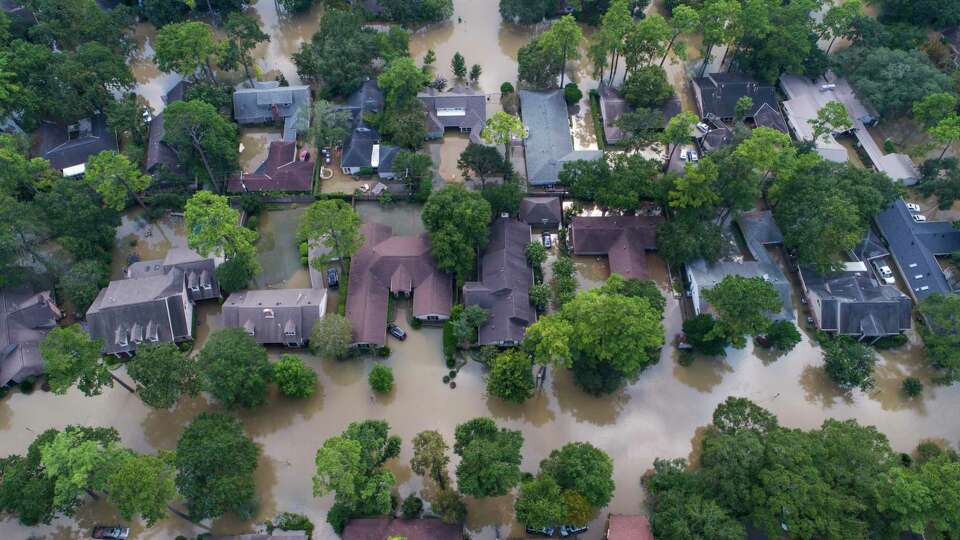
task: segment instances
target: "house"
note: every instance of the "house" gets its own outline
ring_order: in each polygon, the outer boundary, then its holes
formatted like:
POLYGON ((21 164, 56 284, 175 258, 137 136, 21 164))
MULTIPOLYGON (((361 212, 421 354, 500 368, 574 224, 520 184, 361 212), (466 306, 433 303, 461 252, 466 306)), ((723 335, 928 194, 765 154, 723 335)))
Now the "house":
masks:
POLYGON ((754 114, 753 119, 755 127, 765 127, 779 131, 783 133, 789 134, 789 128, 785 119, 779 110, 767 103, 763 103, 760 107, 754 114))
POLYGON ((891 255, 883 244, 881 239, 869 228, 863 240, 855 246, 851 253, 856 260, 868 263, 876 259, 884 258, 891 255))
POLYGON ((638 515, 632 515, 610 514, 608 520, 607 528, 605 536, 605 540, 654 540, 649 520, 646 516, 638 515))
POLYGON ((296 141, 281 140, 270 142, 267 157, 261 165, 251 173, 246 173, 242 171, 228 180, 228 192, 234 193, 243 192, 259 192, 270 191, 293 192, 312 191, 314 171, 317 162, 299 159, 296 141))
POLYGON ((184 248, 171 248, 163 259, 134 262, 125 271, 125 279, 113 281, 99 293, 86 315, 90 333, 95 338, 104 339, 104 354, 132 355, 141 342, 177 342, 192 339, 193 306, 196 302, 221 297, 215 270, 224 260, 221 256, 204 257, 192 250, 184 248))
MULTIPOLYGON (((620 143, 625 138, 626 134, 617 124, 623 113, 632 112, 633 108, 614 86, 601 83, 598 89, 599 100, 603 125, 604 139, 607 144, 615 145, 620 143)), ((681 112, 682 108, 679 96, 674 95, 660 107, 664 128, 669 120, 681 112)))
POLYGON ((758 82, 744 74, 727 72, 707 74, 692 80, 695 100, 699 115, 706 118, 717 118, 725 122, 732 121, 736 115, 736 104, 741 97, 750 97, 753 103, 753 110, 747 112, 745 119, 752 120, 760 109, 766 105, 776 112, 778 105, 775 88, 771 85, 758 82))
MULTIPOLYGON (((145 160, 145 169, 148 174, 155 175, 163 169, 174 172, 179 175, 184 173, 184 167, 175 149, 163 141, 165 133, 163 112, 159 112, 149 123, 148 137, 145 160)), ((166 105, 182 100, 189 85, 186 81, 180 81, 165 95, 164 100, 166 105)))
POLYGON ((773 319, 784 320, 793 320, 794 316, 790 283, 775 260, 768 253, 767 246, 777 246, 783 244, 783 236, 773 219, 771 211, 754 211, 742 213, 737 219, 736 223, 743 237, 747 253, 742 253, 735 238, 736 234, 729 220, 723 224, 722 233, 725 242, 726 252, 718 261, 711 263, 701 259, 685 265, 687 280, 689 284, 689 293, 695 313, 699 315, 709 310, 709 304, 703 294, 704 290, 713 288, 730 274, 745 277, 761 277, 772 284, 780 297, 782 306, 778 313, 773 314, 773 319))
POLYGON ((531 238, 531 229, 528 224, 508 218, 499 218, 491 225, 489 242, 480 261, 480 282, 466 282, 463 287, 463 297, 465 306, 478 305, 487 311, 489 317, 479 329, 478 340, 479 345, 514 346, 522 341, 526 328, 536 320, 536 313, 528 297, 529 290, 533 283, 533 273, 527 262, 525 248, 531 238))
POLYGON ((43 373, 43 361, 39 351, 39 344, 62 316, 48 290, 36 293, 27 288, 0 289, 0 388, 12 384, 18 384, 32 376, 37 376, 43 373))
POLYGON ((275 529, 273 533, 265 534, 243 534, 230 536, 214 537, 210 537, 209 540, 307 540, 308 537, 306 531, 286 531, 275 529))
POLYGON ((120 356, 132 356, 138 346, 143 342, 164 343, 185 341, 193 338, 193 303, 189 300, 185 272, 175 267, 170 271, 136 279, 125 279, 111 282, 106 288, 102 288, 85 315, 91 336, 103 340, 103 353, 120 356))
POLYGON ((442 272, 437 268, 431 253, 431 245, 427 234, 415 236, 395 236, 390 226, 374 223, 367 223, 362 226, 361 231, 365 239, 364 243, 350 260, 350 280, 346 303, 346 317, 352 322, 354 346, 367 347, 385 345, 388 304, 389 295, 408 297, 412 295, 412 316, 425 322, 437 322, 449 319, 452 303, 452 280, 450 275, 442 272))
POLYGON ((556 197, 526 197, 521 200, 519 212, 519 219, 531 226, 537 226, 545 228, 557 228, 561 225, 562 219, 562 211, 560 199, 556 197))
POLYGON ((656 250, 655 232, 657 227, 664 219, 659 216, 610 216, 594 217, 578 216, 573 218, 569 228, 569 241, 574 254, 579 255, 609 256, 610 272, 620 275, 628 279, 635 278, 644 279, 648 277, 646 266, 646 251, 656 250))
POLYGON ((702 122, 712 128, 705 133, 701 133, 698 129, 695 137, 695 141, 703 154, 707 154, 725 146, 732 144, 734 139, 734 131, 716 117, 702 122))
POLYGON ((171 248, 162 260, 150 260, 134 262, 128 266, 125 272, 125 277, 129 279, 139 279, 169 272, 175 268, 182 270, 186 280, 188 297, 191 302, 220 298, 220 287, 215 275, 215 270, 224 260, 222 256, 206 257, 199 255, 196 251, 186 248, 171 248))
POLYGON ((306 289, 286 289, 248 290, 232 293, 223 304, 223 322, 226 327, 241 328, 260 344, 281 344, 290 347, 303 347, 309 340, 309 336, 315 322, 322 318, 326 311, 327 290, 320 288, 308 288, 306 289))
POLYGON ((380 178, 385 179, 393 178, 395 175, 392 169, 392 163, 400 149, 394 146, 380 144, 380 135, 376 127, 368 121, 368 116, 380 114, 383 109, 383 94, 375 80, 367 80, 348 100, 340 109, 348 111, 351 115, 351 129, 342 146, 341 167, 343 174, 352 175, 377 173, 380 178))
POLYGON ((438 519, 429 518, 406 520, 408 519, 380 518, 354 518, 349 521, 340 536, 342 540, 383 540, 391 538, 403 538, 407 540, 462 540, 464 537, 463 524, 447 524, 438 519))
POLYGON ((426 116, 426 130, 428 139, 437 139, 442 138, 446 129, 455 129, 462 133, 469 134, 471 142, 482 144, 481 133, 487 118, 486 111, 486 96, 467 87, 457 86, 451 92, 443 93, 431 88, 416 95, 424 107, 426 116))
POLYGON ((786 74, 780 77, 780 87, 788 99, 782 103, 790 130, 798 140, 814 141, 818 153, 826 159, 837 162, 848 162, 848 151, 836 140, 836 136, 848 133, 853 136, 876 169, 907 185, 915 184, 920 174, 907 154, 897 153, 885 154, 866 128, 876 123, 878 114, 859 100, 847 80, 829 73, 818 84, 806 77, 786 74), (853 126, 844 132, 824 135, 815 141, 811 121, 816 119, 818 111, 829 102, 841 102, 846 107, 853 126))
POLYGON ((59 121, 43 121, 36 133, 35 155, 49 161, 52 168, 62 172, 66 176, 74 176, 83 174, 86 163, 91 156, 107 150, 119 151, 116 135, 107 125, 106 115, 96 114, 69 125, 59 121))
POLYGON ((287 141, 296 141, 298 125, 308 122, 311 103, 310 90, 308 86, 281 86, 276 80, 266 82, 255 82, 253 88, 238 88, 233 95, 233 108, 235 121, 240 125, 265 124, 283 121, 282 140, 287 141))
POLYGON ((819 329, 825 332, 857 337, 861 339, 875 340, 885 336, 897 335, 909 329, 911 325, 912 302, 909 297, 893 286, 879 284, 873 277, 863 261, 852 262, 842 271, 823 274, 808 266, 800 266, 800 278, 804 293, 808 300, 815 323, 819 329))
POLYGON ((957 289, 957 284, 949 281, 937 260, 937 256, 946 256, 960 249, 960 231, 949 222, 940 221, 916 222, 902 199, 897 200, 873 218, 881 234, 886 240, 891 255, 901 275, 909 288, 909 294, 918 302, 935 293, 949 293, 957 289))
POLYGON ((519 91, 523 121, 528 133, 524 143, 528 184, 539 187, 555 185, 564 163, 579 160, 593 160, 602 158, 602 152, 597 150, 574 150, 566 102, 562 90, 542 91, 544 92, 523 90, 519 91))

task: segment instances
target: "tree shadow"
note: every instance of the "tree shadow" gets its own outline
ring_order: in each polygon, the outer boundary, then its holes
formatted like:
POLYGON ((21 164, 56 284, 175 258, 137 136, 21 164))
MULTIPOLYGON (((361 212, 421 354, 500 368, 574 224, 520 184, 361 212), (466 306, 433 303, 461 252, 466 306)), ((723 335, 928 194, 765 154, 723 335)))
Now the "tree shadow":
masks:
POLYGON ((848 405, 854 403, 852 391, 842 389, 830 380, 822 366, 807 365, 801 374, 800 383, 805 393, 805 400, 811 403, 818 403, 825 408, 831 408, 840 401, 848 405))
POLYGON ((697 355, 692 356, 693 360, 688 366, 681 363, 684 353, 678 350, 674 350, 671 355, 674 362, 673 375, 677 380, 701 393, 709 393, 722 382, 724 375, 734 371, 727 361, 725 357, 717 356, 712 357, 697 355))
POLYGON ((213 406, 204 395, 193 397, 182 397, 174 409, 151 409, 141 423, 147 441, 152 447, 167 449, 175 447, 184 426, 200 413, 213 410, 213 406))
POLYGON ((553 376, 552 389, 553 393, 557 398, 561 411, 571 414, 579 421, 601 426, 612 424, 619 416, 631 398, 622 386, 611 394, 597 397, 590 395, 574 384, 572 370, 562 369, 551 369, 549 373, 553 376))
POLYGON ((485 397, 486 405, 492 416, 499 418, 514 420, 522 419, 536 427, 541 427, 546 424, 552 422, 555 418, 553 411, 549 409, 550 397, 544 389, 535 390, 534 395, 522 403, 513 403, 487 394, 485 397))

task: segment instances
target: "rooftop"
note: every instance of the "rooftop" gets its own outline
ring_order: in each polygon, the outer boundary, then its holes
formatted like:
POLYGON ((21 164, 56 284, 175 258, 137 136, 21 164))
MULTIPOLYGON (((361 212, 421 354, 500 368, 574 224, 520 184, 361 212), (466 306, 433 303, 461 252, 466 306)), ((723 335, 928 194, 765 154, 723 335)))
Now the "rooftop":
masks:
POLYGON ((771 85, 759 82, 744 74, 726 72, 722 73, 713 73, 693 79, 694 93, 701 118, 713 116, 722 119, 730 119, 735 117, 737 101, 743 97, 750 97, 753 102, 753 110, 748 112, 745 118, 752 119, 765 104, 776 111, 778 105, 775 88, 771 85))
POLYGON ((579 160, 593 160, 602 158, 602 152, 597 150, 574 150, 566 103, 561 90, 539 92, 520 90, 520 97, 523 122, 529 133, 524 142, 528 183, 537 186, 557 184, 558 176, 565 162, 579 160))
POLYGON ((892 285, 879 285, 864 264, 860 262, 860 268, 823 274, 810 267, 802 266, 800 272, 802 281, 812 297, 812 304, 821 329, 847 335, 874 337, 898 334, 910 328, 911 323, 912 303, 909 297, 892 285))
POLYGON ((562 220, 562 212, 561 203, 558 197, 526 197, 521 200, 519 215, 520 220, 530 225, 541 226, 558 226, 562 220))
POLYGON ((655 229, 664 219, 659 216, 612 216, 592 217, 578 216, 573 218, 570 227, 570 242, 574 253, 578 255, 605 255, 609 257, 610 271, 626 278, 646 278, 646 251, 656 250, 655 229))
POLYGON ((233 93, 234 117, 238 124, 258 124, 284 120, 283 141, 296 141, 297 125, 300 121, 301 111, 308 113, 311 102, 310 90, 308 86, 281 86, 276 81, 256 82, 254 88, 239 88, 233 93))
POLYGON ((413 520, 382 518, 354 518, 349 521, 341 535, 342 540, 384 540, 391 537, 401 537, 407 540, 463 540, 463 524, 447 524, 437 519, 417 519, 413 520))
POLYGON ((486 96, 467 87, 457 86, 449 92, 443 93, 430 88, 416 95, 424 106, 426 117, 427 132, 440 135, 447 128, 456 128, 462 130, 470 130, 470 137, 473 142, 481 143, 480 134, 487 118, 486 109, 486 96))
POLYGON ((48 160, 54 169, 61 170, 85 164, 90 156, 106 150, 118 150, 118 143, 115 135, 107 126, 105 115, 99 114, 70 125, 57 121, 43 121, 37 131, 36 155, 48 160))
POLYGON ((40 375, 43 371, 43 362, 38 349, 39 344, 62 315, 53 300, 49 291, 37 293, 25 288, 0 290, 0 387, 13 383, 18 383, 30 376, 40 375))
POLYGON ((610 514, 608 521, 606 540, 654 540, 650 525, 649 520, 646 516, 638 515, 626 515, 610 514))
POLYGON ((267 159, 252 173, 241 173, 230 178, 228 182, 228 192, 289 191, 312 191, 315 161, 300 161, 297 152, 297 146, 295 141, 280 140, 271 142, 268 151, 267 159))

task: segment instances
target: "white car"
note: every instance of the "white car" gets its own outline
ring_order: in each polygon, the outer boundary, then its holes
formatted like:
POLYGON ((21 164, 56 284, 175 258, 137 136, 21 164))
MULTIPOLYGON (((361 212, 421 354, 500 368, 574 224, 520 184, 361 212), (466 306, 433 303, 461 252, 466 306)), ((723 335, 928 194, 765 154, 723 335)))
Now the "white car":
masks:
POLYGON ((922 223, 927 221, 927 219, 924 215, 920 214, 913 214, 913 218, 915 222, 922 223))
POLYGON ((882 282, 886 284, 895 284, 895 279, 893 275, 892 270, 886 265, 879 261, 874 261, 874 266, 882 282))
POLYGON ((905 204, 908 209, 912 212, 920 212, 921 209, 919 205, 915 203, 907 202, 905 204))
POLYGON ((710 127, 704 122, 699 122, 696 124, 696 128, 704 134, 710 131, 710 127))
POLYGON ((695 163, 698 162, 699 158, 698 153, 694 150, 689 150, 688 153, 688 157, 690 161, 695 163))

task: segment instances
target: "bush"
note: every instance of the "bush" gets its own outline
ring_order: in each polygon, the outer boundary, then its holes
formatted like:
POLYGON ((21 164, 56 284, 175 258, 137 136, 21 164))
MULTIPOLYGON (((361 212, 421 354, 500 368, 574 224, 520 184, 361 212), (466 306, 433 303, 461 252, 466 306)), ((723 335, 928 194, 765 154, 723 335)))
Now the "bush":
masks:
POLYGON ((257 230, 259 223, 259 217, 255 215, 248 217, 244 225, 248 229, 253 230, 257 230))
POLYGON ((274 380, 283 394, 290 397, 304 398, 312 396, 316 392, 317 375, 313 370, 304 365, 300 358, 291 354, 284 354, 272 367, 274 380))
POLYGON ((914 398, 922 394, 923 390, 923 384, 918 378, 912 377, 908 377, 902 381, 902 390, 905 395, 910 398, 914 398))
POLYGON ((446 358, 453 360, 452 359, 456 351, 456 339, 452 321, 448 320, 443 324, 443 336, 442 340, 443 344, 443 352, 446 358))
POLYGON ((445 362, 447 367, 453 369, 456 364, 456 360, 452 357, 447 357, 445 362))
POLYGON ((248 216, 256 216, 260 214, 264 207, 263 199, 261 195, 257 193, 243 193, 239 198, 239 205, 242 211, 246 212, 248 216))
POLYGON ((878 350, 885 350, 898 348, 907 344, 909 340, 907 336, 903 334, 897 334, 899 335, 886 336, 879 339, 872 344, 873 347, 878 350))
POLYGON ((421 319, 417 318, 413 317, 415 318, 410 319, 409 323, 412 328, 416 330, 418 330, 422 328, 423 323, 421 319))
POLYGON ((411 494, 404 499, 401 506, 401 512, 404 519, 417 519, 421 516, 423 509, 423 500, 414 494, 411 494))
POLYGON ((369 176, 374 174, 375 170, 371 167, 360 167, 358 175, 363 176, 369 176))
POLYGON ((448 374, 449 379, 453 380, 454 379, 455 379, 457 375, 457 371, 455 370, 450 370, 448 374))
POLYGON ((448 375, 444 375, 442 379, 444 384, 446 384, 450 382, 450 379, 448 375))
POLYGON ((30 394, 34 391, 36 379, 33 376, 25 378, 19 385, 19 388, 22 393, 26 394, 30 394))
POLYGON ((371 387, 375 392, 382 393, 389 393, 393 387, 394 381, 394 377, 391 368, 379 363, 374 365, 369 375, 368 380, 371 387))
POLYGON ((761 342, 762 346, 782 351, 791 351, 801 340, 801 336, 796 326, 792 321, 783 320, 779 320, 771 323, 761 342))
POLYGON ((502 94, 510 94, 514 92, 515 91, 513 85, 509 82, 505 82, 500 85, 500 90, 502 94))
POLYGON ((568 105, 572 105, 578 102, 583 98, 583 94, 576 84, 571 82, 564 86, 564 96, 566 101, 568 105))
POLYGON ((387 346, 382 346, 384 347, 378 347, 376 350, 376 355, 379 357, 384 358, 388 357, 391 353, 391 349, 387 346))
POLYGON ((308 540, 310 540, 315 527, 308 517, 302 514, 286 512, 282 512, 271 522, 267 523, 268 534, 272 534, 274 529, 278 529, 286 531, 302 531, 306 532, 308 540))
POLYGON ((892 139, 886 138, 883 142, 883 148, 886 153, 893 153, 897 152, 896 145, 892 139))

